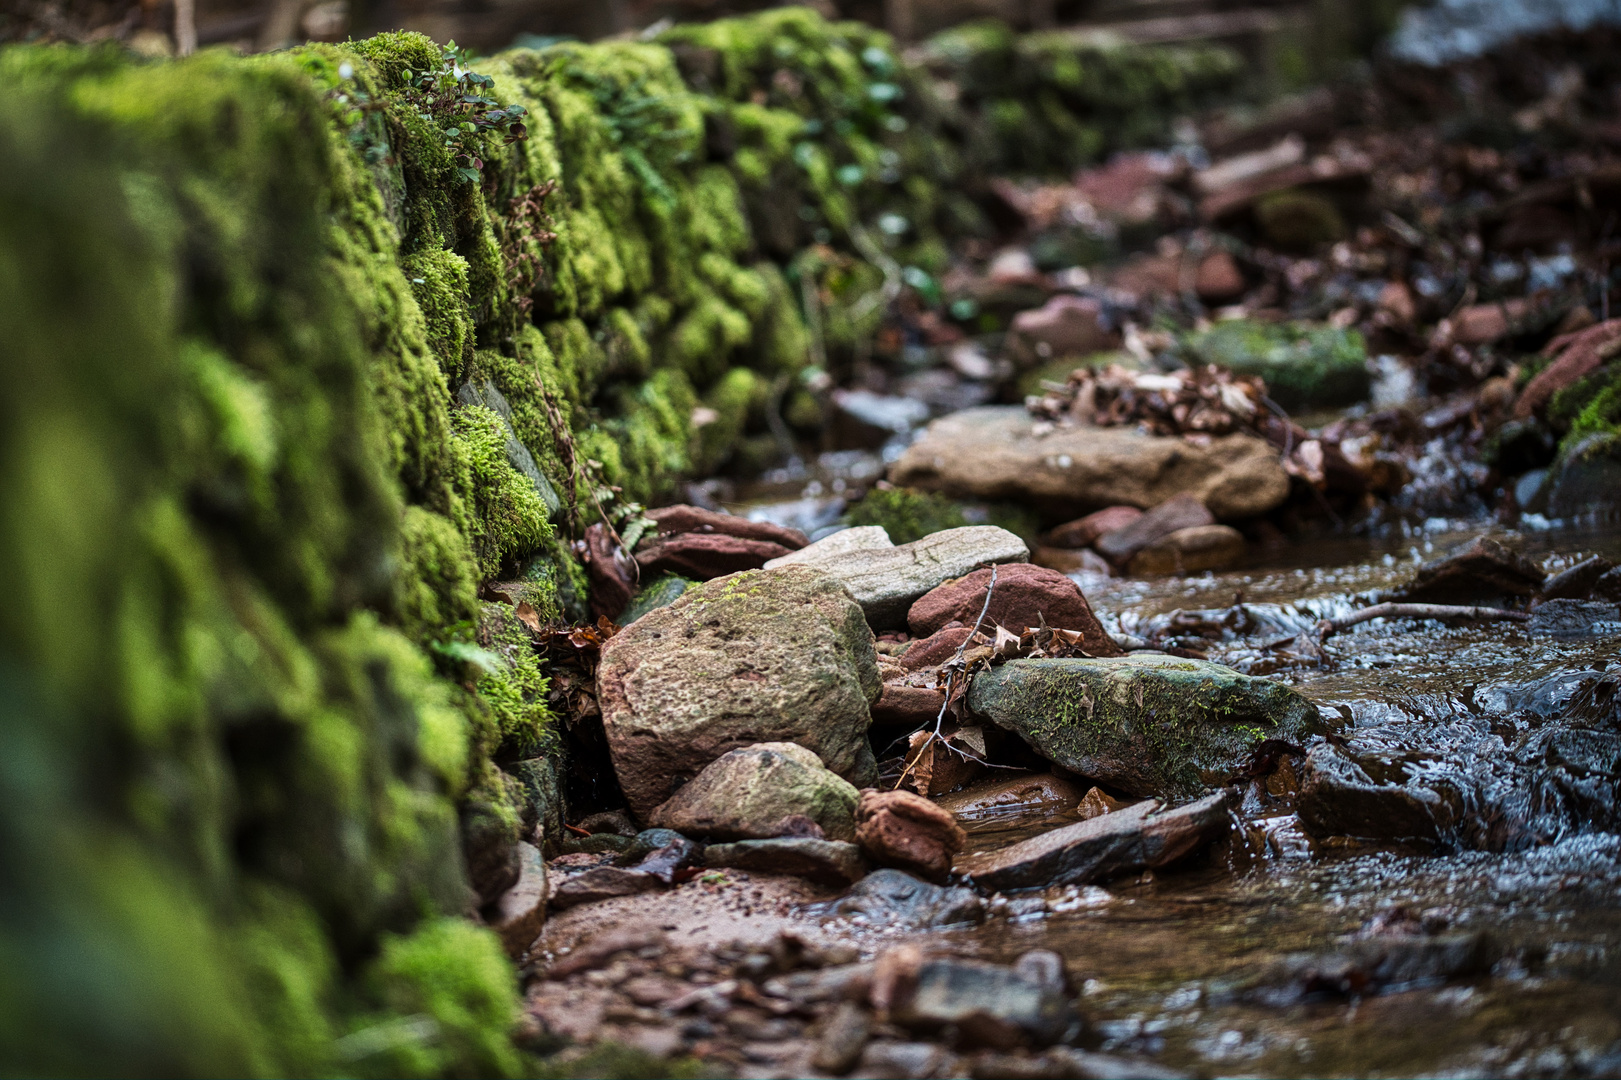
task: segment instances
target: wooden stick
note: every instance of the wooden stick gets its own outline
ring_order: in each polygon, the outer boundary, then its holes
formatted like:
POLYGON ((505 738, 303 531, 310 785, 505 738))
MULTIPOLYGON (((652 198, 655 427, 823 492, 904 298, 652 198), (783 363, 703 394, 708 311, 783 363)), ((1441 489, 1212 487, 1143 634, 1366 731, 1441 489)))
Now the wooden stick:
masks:
POLYGON ((1435 604, 1386 602, 1369 607, 1340 618, 1321 620, 1316 627, 1317 636, 1321 639, 1358 624, 1378 618, 1450 619, 1457 618, 1484 621, 1502 621, 1525 622, 1531 618, 1528 613, 1496 608, 1435 604))

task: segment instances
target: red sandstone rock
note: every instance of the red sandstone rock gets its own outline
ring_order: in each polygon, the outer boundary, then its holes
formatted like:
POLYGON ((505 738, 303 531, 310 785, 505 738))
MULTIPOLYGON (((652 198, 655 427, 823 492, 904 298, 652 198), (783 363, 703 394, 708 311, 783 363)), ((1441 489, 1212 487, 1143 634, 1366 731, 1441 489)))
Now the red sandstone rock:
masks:
POLYGON ((649 510, 646 516, 659 523, 658 537, 663 538, 683 533, 708 532, 776 543, 793 550, 805 547, 809 539, 800 531, 768 522, 758 522, 742 517, 683 504, 649 510))
POLYGON ((769 560, 789 554, 791 549, 773 541, 745 538, 718 533, 688 532, 666 538, 660 537, 639 549, 635 560, 645 580, 661 572, 672 571, 693 579, 704 581, 745 570, 761 568, 769 560))
POLYGON ((904 869, 935 881, 943 880, 949 873, 954 856, 966 845, 966 836, 951 814, 912 792, 866 790, 857 808, 856 841, 875 864, 904 869))
MULTIPOLYGON (((1097 621, 1079 587, 1062 573, 1029 564, 1013 564, 997 568, 997 579, 986 618, 986 626, 996 623, 1016 632, 1028 626, 1037 626, 1043 617, 1048 626, 1082 632, 1084 650, 1095 656, 1120 656, 1119 650, 1097 621)), ((915 601, 908 614, 909 628, 919 637, 928 636, 955 619, 971 627, 983 607, 991 571, 985 568, 940 586, 915 601)))
POLYGON ((1055 527, 1047 536, 1047 543, 1054 547, 1076 549, 1088 547, 1103 535, 1130 525, 1143 516, 1143 511, 1135 507, 1122 505, 1107 508, 1055 527))
POLYGON ((1224 250, 1217 250, 1205 256, 1199 264, 1195 278, 1194 289, 1200 299, 1206 303, 1227 303, 1239 299, 1246 291, 1247 283, 1236 261, 1230 253, 1224 250))
POLYGON ((1053 296, 1043 307, 1019 313, 1012 321, 1012 332, 1034 345, 1045 344, 1054 356, 1083 355, 1108 349, 1115 345, 1115 336, 1102 323, 1102 307, 1098 301, 1066 294, 1053 296))
POLYGON ((1166 500, 1129 525, 1100 536, 1093 546, 1107 559, 1117 565, 1124 565, 1139 551, 1178 530, 1214 524, 1215 518, 1196 496, 1184 493, 1166 500))

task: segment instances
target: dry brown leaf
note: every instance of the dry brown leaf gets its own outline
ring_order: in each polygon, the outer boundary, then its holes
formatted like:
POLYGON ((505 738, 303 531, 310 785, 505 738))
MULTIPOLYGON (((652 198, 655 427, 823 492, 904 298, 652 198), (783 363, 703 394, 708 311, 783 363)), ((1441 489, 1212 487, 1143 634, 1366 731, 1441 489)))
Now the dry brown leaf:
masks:
POLYGON ((517 618, 532 631, 538 634, 541 630, 541 621, 535 608, 527 601, 521 601, 516 609, 517 618))

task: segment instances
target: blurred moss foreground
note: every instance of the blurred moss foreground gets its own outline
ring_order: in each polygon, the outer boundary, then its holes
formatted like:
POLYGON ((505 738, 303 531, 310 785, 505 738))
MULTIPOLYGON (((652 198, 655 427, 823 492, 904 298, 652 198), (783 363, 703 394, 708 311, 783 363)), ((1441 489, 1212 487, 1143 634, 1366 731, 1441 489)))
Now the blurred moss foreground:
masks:
MULTIPOLYGON (((522 578, 542 620, 581 613, 583 576, 567 544, 599 512, 622 517, 687 473, 771 442, 768 408, 815 421, 814 401, 792 408, 810 366, 873 331, 894 278, 938 271, 949 239, 980 227, 962 151, 975 117, 936 101, 929 77, 900 65, 879 33, 790 9, 670 33, 662 42, 566 45, 479 62, 493 99, 527 107, 528 139, 505 145, 496 133, 451 136, 415 82, 453 62, 427 38, 403 34, 246 60, 219 53, 157 64, 108 51, 13 47, 0 60, 0 728, 0 1069, 8 1073, 515 1075, 532 1068, 508 1038, 519 1009, 515 973, 493 936, 464 917, 499 891, 524 815, 503 766, 556 753, 544 674, 522 626, 476 596, 482 580, 522 578)), ((1095 116, 1071 68, 1040 108, 1093 128, 1098 152, 1141 136, 1143 108, 1182 106, 1224 87, 1219 54, 1185 65, 1169 52, 1111 55, 1139 104, 1129 138, 1095 116)))

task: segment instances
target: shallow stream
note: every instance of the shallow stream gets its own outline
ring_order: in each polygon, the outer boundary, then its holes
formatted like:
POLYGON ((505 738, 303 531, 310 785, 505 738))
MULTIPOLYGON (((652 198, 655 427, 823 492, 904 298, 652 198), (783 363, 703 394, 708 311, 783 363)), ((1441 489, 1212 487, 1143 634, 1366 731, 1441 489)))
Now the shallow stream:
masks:
MULTIPOLYGON (((1516 851, 1460 850, 1433 854, 1357 843, 1313 844, 1290 815, 1250 805, 1248 836, 1196 868, 1091 888, 1048 891, 1041 910, 958 932, 955 947, 1005 962, 1034 947, 1063 954, 1103 1050, 1151 1056, 1165 1065, 1203 1075, 1450 1075, 1551 1076, 1621 1074, 1621 838, 1580 820, 1531 820, 1545 832, 1516 851), (1381 984, 1358 986, 1357 968, 1373 969, 1369 948, 1400 970, 1381 984)), ((1330 669, 1298 668, 1275 672, 1345 722, 1340 732, 1353 750, 1468 778, 1494 807, 1535 786, 1532 772, 1512 749, 1545 728, 1606 724, 1613 735, 1618 717, 1570 717, 1573 696, 1607 671, 1621 670, 1621 640, 1556 641, 1534 637, 1519 625, 1457 626, 1380 619, 1329 640, 1330 669)), ((1258 627, 1251 636, 1212 642, 1210 659, 1244 666, 1256 658, 1255 642, 1361 606, 1365 597, 1469 534, 1439 534, 1383 544, 1330 542, 1240 571, 1186 579, 1086 581, 1092 603, 1127 632, 1144 632, 1178 610, 1223 612, 1240 589, 1258 627)), ((1522 549, 1558 568, 1592 552, 1621 557, 1621 536, 1546 531, 1521 537, 1522 549)), ((971 848, 994 848, 1061 823, 1056 815, 1037 814, 982 821, 971 828, 971 848)))

